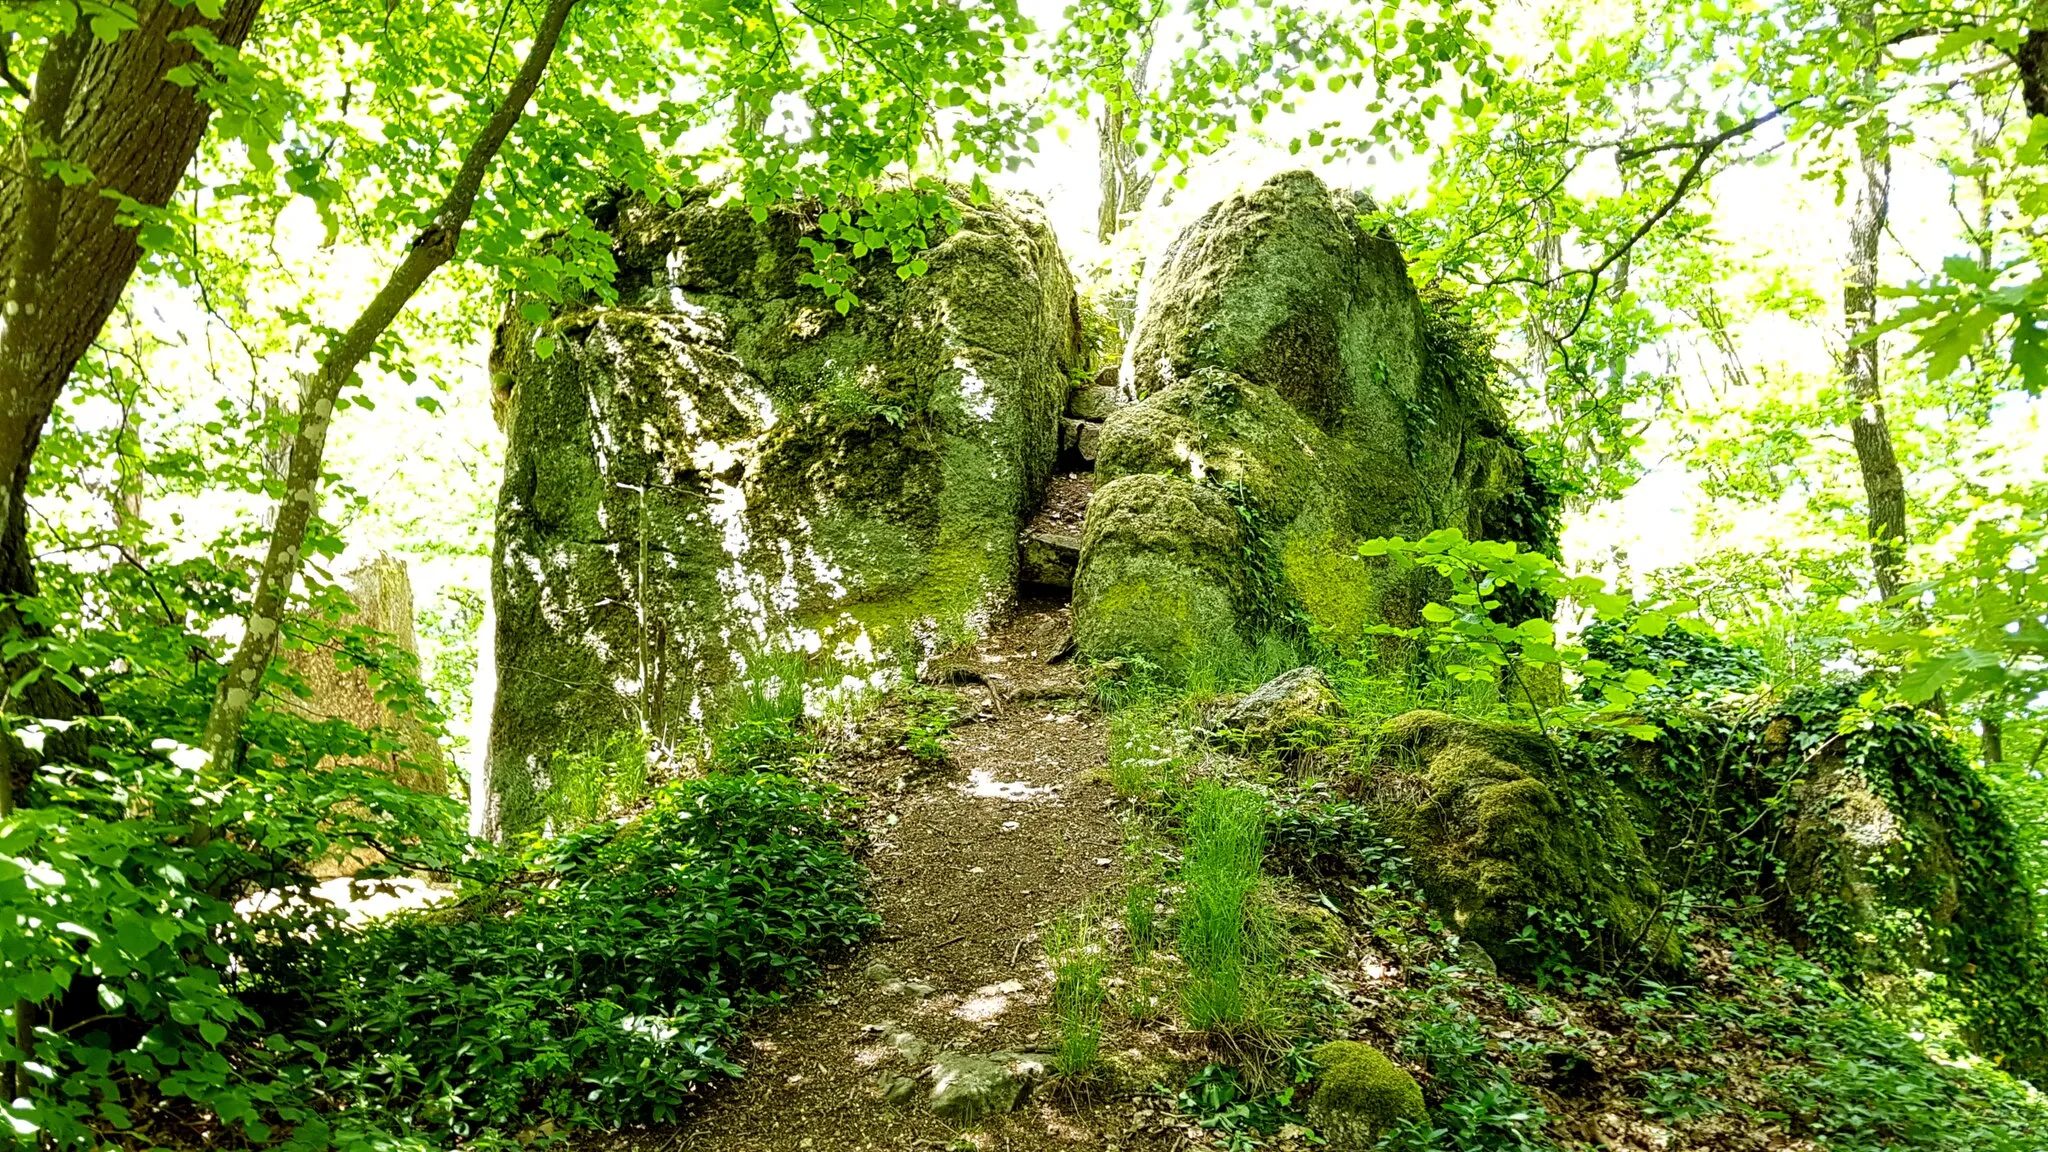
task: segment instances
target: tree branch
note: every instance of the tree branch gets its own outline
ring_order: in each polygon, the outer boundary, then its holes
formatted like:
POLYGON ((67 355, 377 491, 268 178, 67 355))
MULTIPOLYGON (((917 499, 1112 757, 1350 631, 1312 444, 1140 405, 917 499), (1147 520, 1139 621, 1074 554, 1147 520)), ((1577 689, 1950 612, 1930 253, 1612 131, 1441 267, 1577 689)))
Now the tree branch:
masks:
MULTIPOLYGON (((550 0, 526 59, 487 124, 471 144, 462 165, 428 227, 417 236, 385 284, 345 333, 333 342, 303 385, 297 433, 291 446, 285 489, 277 510, 272 537, 246 621, 243 637, 221 682, 207 722, 203 745, 215 765, 231 764, 239 752, 242 730, 276 650, 285 604, 303 566, 303 548, 322 474, 322 463, 337 400, 362 363, 432 273, 452 259, 489 168, 538 87, 554 55, 567 19, 579 0, 550 0)), ((195 827, 195 837, 203 841, 209 832, 195 827)))

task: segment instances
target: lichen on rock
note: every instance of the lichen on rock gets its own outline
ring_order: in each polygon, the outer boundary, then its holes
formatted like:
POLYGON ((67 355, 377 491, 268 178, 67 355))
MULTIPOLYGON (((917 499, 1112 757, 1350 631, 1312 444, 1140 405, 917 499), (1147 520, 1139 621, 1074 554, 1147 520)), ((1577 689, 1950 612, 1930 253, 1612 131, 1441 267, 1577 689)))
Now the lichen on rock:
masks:
POLYGON ((1060 411, 1081 355, 1078 307, 1064 259, 1038 209, 1027 204, 957 202, 961 222, 924 254, 929 273, 904 281, 884 256, 857 262, 859 306, 845 317, 798 277, 811 265, 798 240, 814 227, 812 209, 778 210, 757 223, 745 206, 697 189, 668 204, 627 196, 595 213, 614 238, 616 300, 571 296, 536 326, 512 302, 491 359, 509 441, 494 560, 498 675, 489 751, 494 831, 535 827, 552 752, 586 750, 625 727, 667 739, 702 715, 706 694, 768 648, 792 646, 858 667, 901 647, 977 630, 1013 592, 1019 527, 1035 506, 1057 457, 1060 411))
POLYGON ((1226 743, 1244 750, 1287 749, 1327 742, 1343 709, 1327 676, 1319 667, 1310 665, 1290 670, 1272 679, 1229 708, 1215 722, 1216 735, 1226 743))
POLYGON ((1328 1146, 1341 1152, 1363 1152, 1403 1121, 1425 1121, 1427 1116, 1423 1094, 1414 1077, 1376 1049, 1361 1042, 1340 1040, 1322 1044, 1310 1056, 1318 1070, 1315 1092, 1309 1103, 1309 1117, 1328 1146))
MULTIPOLYGON (((1283 597, 1309 627, 1337 641, 1357 641, 1377 622, 1412 624, 1411 577, 1361 559, 1355 546, 1364 539, 1457 527, 1471 538, 1508 538, 1536 545, 1550 507, 1492 390, 1490 361, 1444 333, 1459 323, 1442 301, 1424 303, 1392 238, 1360 223, 1373 207, 1362 195, 1330 191, 1311 173, 1291 171, 1217 205, 1181 234, 1148 273, 1122 374, 1136 401, 1115 410, 1104 424, 1096 463, 1105 494, 1125 477, 1154 476, 1188 490, 1228 486, 1243 530, 1238 563, 1261 557, 1270 588, 1239 580, 1231 627, 1203 631, 1198 645, 1217 649, 1252 643, 1275 622, 1249 599, 1283 597)), ((1177 617, 1186 601, 1186 582, 1159 583, 1157 596, 1090 571, 1100 565, 1135 569, 1141 549, 1091 515, 1076 582, 1077 638, 1090 656, 1140 655, 1165 664, 1190 659, 1177 631, 1146 627, 1140 617, 1177 617)))

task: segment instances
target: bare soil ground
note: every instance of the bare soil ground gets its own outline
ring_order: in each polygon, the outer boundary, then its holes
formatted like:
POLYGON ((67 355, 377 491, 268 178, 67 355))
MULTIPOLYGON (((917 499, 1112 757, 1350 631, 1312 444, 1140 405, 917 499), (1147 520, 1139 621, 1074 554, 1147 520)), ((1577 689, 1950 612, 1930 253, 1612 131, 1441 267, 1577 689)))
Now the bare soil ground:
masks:
POLYGON ((862 819, 872 833, 866 851, 882 926, 879 936, 784 1007, 755 1021, 742 1050, 748 1076, 713 1092, 697 1115, 671 1131, 620 1133, 601 1142, 609 1146, 715 1152, 977 1148, 995 1150, 1170 1148, 1151 1134, 1129 1132, 1132 1098, 1100 1089, 1085 1098, 1059 1090, 1039 1091, 1015 1112, 962 1133, 917 1104, 892 1107, 880 1097, 884 1074, 908 1069, 879 1036, 884 1021, 905 1028, 933 1047, 977 1052, 1045 1050, 1045 1002, 1050 981, 1038 935, 1048 921, 1113 884, 1119 876, 1119 822, 1114 796, 1100 774, 1106 760, 1105 725, 1082 678, 1067 665, 1047 664, 1067 637, 1065 605, 1031 604, 977 648, 951 657, 983 673, 959 689, 964 714, 947 743, 950 763, 931 769, 902 756, 850 757, 831 770, 870 801, 862 819))
POLYGON ((1095 478, 1093 472, 1069 472, 1054 475, 1049 482, 1043 504, 1024 531, 1077 537, 1081 534, 1088 502, 1092 494, 1095 478))

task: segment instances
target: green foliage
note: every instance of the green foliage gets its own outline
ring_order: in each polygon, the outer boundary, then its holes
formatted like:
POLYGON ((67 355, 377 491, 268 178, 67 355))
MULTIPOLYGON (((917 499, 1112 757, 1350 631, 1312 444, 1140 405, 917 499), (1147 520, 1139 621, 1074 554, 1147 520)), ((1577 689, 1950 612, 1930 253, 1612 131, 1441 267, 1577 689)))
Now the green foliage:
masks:
POLYGON ((1510 1070, 1493 1058, 1477 1017, 1452 1000, 1417 997, 1421 1004, 1407 1022, 1401 1045, 1401 1054, 1424 1065, 1429 1074, 1427 1095, 1435 1121, 1411 1121, 1395 1128, 1381 1147, 1402 1152, 1442 1149, 1448 1152, 1497 1152, 1502 1149, 1555 1148, 1545 1131, 1549 1118, 1542 1105, 1513 1079, 1510 1070))
POLYGON ((342 1100, 376 1108, 388 1123, 472 1137, 541 1123, 605 1126, 676 1118, 705 1080, 739 1072, 726 1047, 737 1018, 813 972, 818 956, 847 948, 879 921, 863 906, 863 872, 847 850, 849 799, 775 775, 720 775, 670 787, 637 820, 617 827, 601 825, 538 844, 522 858, 500 862, 504 878, 478 888, 457 905, 397 917, 358 933, 276 950, 298 979, 275 989, 272 1013, 297 1021, 345 1084, 342 1100))
POLYGON ((903 711, 903 750, 921 763, 938 764, 946 762, 947 754, 943 741, 960 715, 960 701, 955 693, 912 683, 898 692, 897 697, 903 711))
POLYGON ((1208 1064, 1198 1071, 1175 1100, 1175 1106, 1183 1113, 1195 1118, 1201 1127, 1218 1134, 1229 1152, 1247 1152, 1264 1144, 1262 1137, 1274 1135, 1288 1124, 1306 1128, 1306 1119, 1294 1100, 1313 1072, 1313 1067, 1298 1049, 1289 1052, 1287 1083, 1264 1090, 1248 1082, 1238 1070, 1224 1064, 1208 1064))
POLYGON ((1184 767, 1175 733, 1170 723, 1172 713, 1167 704, 1157 700, 1146 700, 1118 708, 1110 717, 1108 777, 1118 796, 1127 799, 1149 800, 1184 775, 1184 767))
POLYGON ((1183 1006, 1188 1026, 1226 1036, 1257 1036, 1271 1027, 1277 968, 1267 911, 1262 905, 1265 809, 1261 796, 1249 790, 1202 782, 1185 799, 1184 854, 1179 876, 1182 890, 1176 909, 1181 957, 1189 970, 1183 990, 1183 1006))
POLYGON ((1643 693, 1648 699, 1716 699, 1729 694, 1756 690, 1768 676, 1760 654, 1748 646, 1731 643, 1703 629, 1668 627, 1655 632, 1641 629, 1639 613, 1631 612, 1618 619, 1601 621, 1586 628, 1580 637, 1590 658, 1600 660, 1616 669, 1648 671, 1659 680, 1643 693))
POLYGON ((783 652, 764 656, 752 661, 746 678, 727 689, 719 708, 723 723, 713 730, 711 741, 711 764, 720 770, 733 772, 786 768, 815 748, 815 738, 804 728, 808 667, 801 653, 783 652))
POLYGON ((622 813, 645 798, 650 767, 648 743, 636 732, 615 733, 598 748, 574 753, 558 749, 553 754, 549 771, 549 786, 544 803, 552 829, 569 830, 622 813))
POLYGON ((1865 643, 1901 663, 1900 693, 1909 701, 1922 704, 1940 694, 1996 718, 2025 711, 2048 690, 2048 581, 2042 574, 2043 553, 2048 553, 2048 484, 2014 493, 2005 508, 1986 508, 1961 531, 1962 541, 1955 556, 1932 578, 1901 590, 1909 626, 1871 632, 1865 643))
MULTIPOLYGON (((451 803, 402 788, 381 773, 344 762, 318 768, 301 759, 273 765, 265 756, 224 773, 173 740, 142 741, 117 720, 97 726, 88 764, 45 764, 26 805, 0 822, 0 1002, 27 1004, 36 1023, 31 1083, 3 1112, 17 1130, 40 1131, 59 1146, 98 1146, 104 1133, 171 1133, 186 1120, 209 1116, 239 1139, 262 1143, 281 1131, 360 1128, 351 1116, 324 1120, 302 1085, 315 1069, 297 1043, 265 1039, 281 1022, 263 1011, 263 998, 280 976, 259 959, 279 939, 340 932, 340 912, 311 893, 310 864, 380 847, 432 859, 453 859, 460 840, 451 803), (237 903, 258 890, 270 898, 245 908, 237 903)), ((0 1061, 23 1060, 10 1029, 0 1040, 0 1061)), ((399 870, 382 862, 357 873, 368 884, 399 870)))
POLYGON ((1606 776, 1637 797, 1653 831, 1647 838, 1667 883, 1774 918, 1782 930, 1837 967, 1839 980, 1855 989, 1877 976, 1901 977, 1931 966, 1926 1011, 1954 1020, 1972 1045, 2001 1057, 2024 1075, 2036 1075, 2048 1050, 2043 974, 2048 972, 2048 940, 2028 903, 2014 899, 2029 883, 2015 829, 1985 782, 1924 715, 1858 683, 1837 683, 1724 714, 1674 707, 1657 713, 1665 734, 1656 742, 1654 765, 1640 764, 1640 747, 1622 747, 1615 737, 1592 737, 1565 751, 1584 771, 1606 776), (1825 871, 1806 877, 1806 894, 1794 899, 1789 827, 1800 784, 1834 756, 1852 780, 1860 781, 1908 824, 1904 843, 1912 853, 1937 853, 1934 873, 1893 860, 1882 875, 1876 914, 1902 923, 1867 924, 1872 909, 1851 910, 1842 891, 1849 878, 1825 871))
POLYGON ((1626 620, 1629 631, 1655 638, 1676 625, 1676 617, 1696 607, 1688 601, 1673 601, 1638 610, 1626 594, 1610 593, 1596 576, 1567 577, 1557 561, 1509 542, 1468 541, 1456 529, 1441 529, 1415 542, 1396 537, 1366 541, 1358 550, 1365 557, 1398 557, 1428 568, 1449 581, 1449 595, 1422 607, 1423 628, 1376 625, 1377 632, 1424 641, 1441 670, 1453 680, 1517 688, 1540 722, 1546 715, 1613 726, 1643 739, 1654 739, 1657 730, 1634 713, 1636 699, 1659 682, 1655 674, 1644 668, 1619 668, 1591 654, 1584 644, 1561 641, 1550 618, 1501 619, 1511 591, 1582 604, 1603 621, 1626 620), (1545 706, 1531 682, 1537 668, 1573 676, 1588 707, 1565 702, 1545 706))
POLYGON ((1277 797, 1268 818, 1269 864, 1297 877, 1322 881, 1340 881, 1367 886, 1407 887, 1414 866, 1398 843, 1383 830, 1367 808, 1357 804, 1326 799, 1292 800, 1277 797))
POLYGON ((1055 1037, 1054 1061, 1059 1071, 1069 1076, 1089 1073, 1099 1061, 1111 958, 1107 941, 1096 924, 1100 912, 1091 901, 1058 917, 1046 931, 1044 947, 1054 980, 1049 1009, 1055 1037))

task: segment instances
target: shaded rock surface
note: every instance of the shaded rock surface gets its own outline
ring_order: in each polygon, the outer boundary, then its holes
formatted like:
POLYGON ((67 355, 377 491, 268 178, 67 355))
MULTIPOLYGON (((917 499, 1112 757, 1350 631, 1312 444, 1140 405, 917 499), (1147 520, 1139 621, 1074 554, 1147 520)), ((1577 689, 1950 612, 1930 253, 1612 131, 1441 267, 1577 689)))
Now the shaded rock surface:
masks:
MULTIPOLYGON (((306 683, 310 696, 282 695, 284 706, 311 720, 340 719, 367 731, 381 731, 392 737, 399 747, 370 761, 402 785, 428 794, 447 795, 450 763, 447 753, 427 731, 417 715, 397 712, 380 697, 370 669, 337 659, 332 651, 320 648, 287 650, 285 657, 293 672, 306 683)), ((371 629, 382 635, 401 658, 416 662, 418 652, 412 588, 405 562, 382 552, 363 561, 342 577, 355 609, 339 623, 371 629)))
POLYGON ((1341 706, 1326 674, 1317 666, 1303 666, 1277 676, 1228 709, 1213 725, 1219 734, 1251 748, 1284 746, 1291 740, 1299 740, 1327 734, 1332 723, 1341 714, 1341 706))
POLYGON ((764 650, 789 644, 860 665, 898 647, 979 630, 1012 593, 1018 566, 1017 535, 1053 471, 1069 384, 1081 366, 1079 315, 1066 263, 1036 207, 962 204, 963 222, 928 252, 929 274, 902 282, 885 259, 860 269, 860 306, 842 318, 818 291, 797 282, 811 262, 797 242, 813 225, 796 211, 753 222, 745 206, 686 191, 678 208, 630 198, 600 210, 618 266, 616 303, 574 297, 536 327, 514 313, 500 329, 492 360, 508 442, 494 569, 498 694, 490 731, 491 827, 504 832, 535 826, 553 752, 593 748, 609 733, 638 727, 658 739, 702 709, 706 693, 764 650))
POLYGON ((1136 654, 1167 664, 1256 639, 1282 601, 1337 639, 1357 639, 1377 620, 1411 623, 1419 607, 1409 583, 1355 555, 1363 539, 1455 527, 1471 536, 1541 544, 1554 501, 1529 468, 1491 388, 1490 356, 1441 305, 1425 305, 1393 240, 1358 223, 1371 204, 1360 195, 1330 191, 1312 173, 1292 171, 1217 205, 1180 235, 1148 272, 1120 386, 1135 399, 1106 418, 1094 456, 1101 483, 1076 578, 1077 640, 1089 655, 1136 654), (1198 540, 1233 538, 1230 572, 1213 570, 1202 549, 1173 543, 1139 507, 1159 512, 1169 507, 1198 540), (1166 496, 1161 483, 1210 496, 1166 496))

